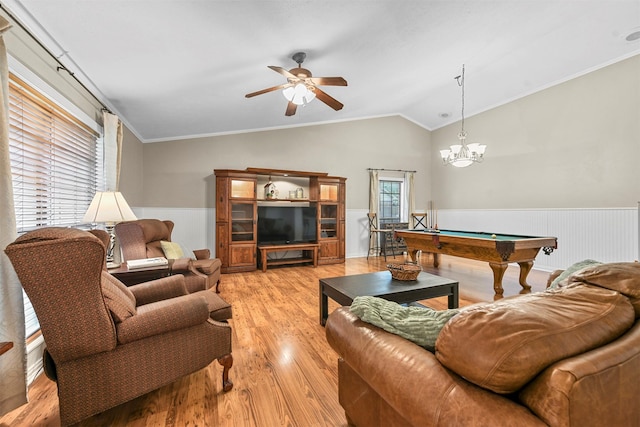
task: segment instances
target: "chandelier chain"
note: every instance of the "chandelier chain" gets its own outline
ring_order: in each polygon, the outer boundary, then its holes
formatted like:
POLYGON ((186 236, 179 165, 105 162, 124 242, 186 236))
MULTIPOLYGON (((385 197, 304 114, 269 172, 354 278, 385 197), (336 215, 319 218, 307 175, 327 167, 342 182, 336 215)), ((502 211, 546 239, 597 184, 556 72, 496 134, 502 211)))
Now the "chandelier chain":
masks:
POLYGON ((465 103, 464 105, 465 95, 465 66, 463 63, 462 69, 461 80, 461 84, 459 81, 459 85, 461 86, 461 94, 462 99, 461 106, 461 134, 463 135, 465 134, 464 127, 464 122, 465 118, 464 113, 465 103))

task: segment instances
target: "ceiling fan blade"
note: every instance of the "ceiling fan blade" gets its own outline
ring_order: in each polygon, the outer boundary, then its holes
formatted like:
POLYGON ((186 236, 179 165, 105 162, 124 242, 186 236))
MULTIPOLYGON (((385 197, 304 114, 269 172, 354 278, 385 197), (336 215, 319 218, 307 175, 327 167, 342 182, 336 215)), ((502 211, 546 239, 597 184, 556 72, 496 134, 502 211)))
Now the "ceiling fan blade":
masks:
POLYGON ((337 111, 343 108, 344 105, 317 87, 315 87, 314 90, 315 93, 317 98, 332 108, 337 111))
POLYGON ((245 95, 246 98, 250 98, 259 95, 277 90, 282 89, 289 87, 293 86, 292 85, 291 83, 287 83, 268 88, 258 91, 250 93, 245 95))
POLYGON ((316 85, 342 86, 347 86, 347 82, 344 78, 340 77, 313 77, 306 79, 316 85))
POLYGON ((297 107, 297 105, 292 102, 288 102, 287 108, 285 114, 285 116, 291 116, 295 115, 297 107))
POLYGON ((281 67, 277 66, 269 66, 267 67, 281 74, 289 79, 293 79, 298 80, 300 79, 298 77, 287 70, 281 67))

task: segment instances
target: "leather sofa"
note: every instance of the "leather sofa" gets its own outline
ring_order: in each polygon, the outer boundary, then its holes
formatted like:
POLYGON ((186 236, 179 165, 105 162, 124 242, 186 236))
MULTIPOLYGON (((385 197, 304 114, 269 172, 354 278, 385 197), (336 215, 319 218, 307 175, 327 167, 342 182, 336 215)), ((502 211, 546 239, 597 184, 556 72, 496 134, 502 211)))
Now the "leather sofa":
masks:
POLYGON ((558 288, 470 306, 449 320, 437 337, 435 354, 405 339, 362 321, 344 306, 329 315, 326 327, 327 340, 338 355, 339 399, 350 425, 362 426, 581 426, 640 426, 640 296, 640 263, 615 263, 597 265, 578 271, 561 282, 558 288))

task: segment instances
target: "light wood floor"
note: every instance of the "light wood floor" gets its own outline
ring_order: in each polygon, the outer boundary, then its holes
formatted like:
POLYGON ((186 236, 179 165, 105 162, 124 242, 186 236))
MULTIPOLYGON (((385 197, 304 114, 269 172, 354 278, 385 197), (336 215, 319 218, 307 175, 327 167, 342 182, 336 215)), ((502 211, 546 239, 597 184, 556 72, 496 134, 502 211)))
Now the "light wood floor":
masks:
MULTIPOLYGON (((233 305, 233 348, 234 364, 230 374, 235 386, 228 394, 221 391, 221 366, 216 362, 187 377, 82 422, 82 426, 304 426, 346 426, 344 413, 338 402, 337 357, 326 341, 324 330, 318 323, 318 278, 385 270, 386 263, 382 257, 349 259, 343 264, 317 267, 305 266, 273 268, 264 273, 260 271, 223 275, 220 295, 233 305)), ((460 284, 461 307, 477 301, 493 301, 492 275, 489 264, 444 256, 439 269, 429 268, 426 255, 422 261, 425 271, 458 280, 460 284)), ((60 424, 55 384, 41 374, 34 382, 29 393, 29 403, 0 419, 0 426, 56 426, 60 424)), ((518 269, 516 265, 508 267, 504 280, 505 296, 519 294, 518 269)), ((548 273, 532 270, 528 280, 535 292, 545 289, 548 273)), ((446 308, 446 297, 421 302, 437 309, 446 308)), ((330 300, 329 312, 338 306, 330 300)), ((395 261, 390 256, 388 262, 401 262, 399 255, 395 261)))

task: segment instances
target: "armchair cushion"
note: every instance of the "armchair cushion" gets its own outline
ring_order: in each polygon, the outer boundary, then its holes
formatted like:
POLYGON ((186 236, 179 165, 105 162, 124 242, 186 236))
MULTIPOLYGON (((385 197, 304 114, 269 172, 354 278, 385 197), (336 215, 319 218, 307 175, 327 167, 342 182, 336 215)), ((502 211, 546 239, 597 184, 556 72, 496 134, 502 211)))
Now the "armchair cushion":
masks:
POLYGON ((179 244, 175 242, 165 241, 163 240, 160 242, 162 250, 164 254, 167 259, 176 259, 184 257, 184 254, 183 250, 179 244))
POLYGON ((618 292, 582 284, 577 284, 562 288, 500 300, 493 303, 474 306, 464 309, 445 325, 436 342, 436 356, 442 364, 477 385, 501 394, 511 393, 521 388, 552 363, 584 352, 613 341, 631 327, 635 319, 634 312, 629 300, 618 292))
POLYGON ((163 300, 177 297, 188 294, 185 283, 184 276, 178 274, 171 276, 146 282, 132 286, 128 288, 135 297, 135 305, 140 306, 163 300))
POLYGON ((209 318, 209 311, 207 301, 197 294, 190 294, 168 300, 156 302, 138 307, 137 314, 117 325, 117 336, 119 344, 124 344, 152 336, 186 328, 206 322, 209 318))
POLYGON ((134 296, 130 290, 113 276, 105 271, 102 271, 102 291, 105 302, 110 312, 115 323, 119 323, 136 314, 136 301, 134 296))

